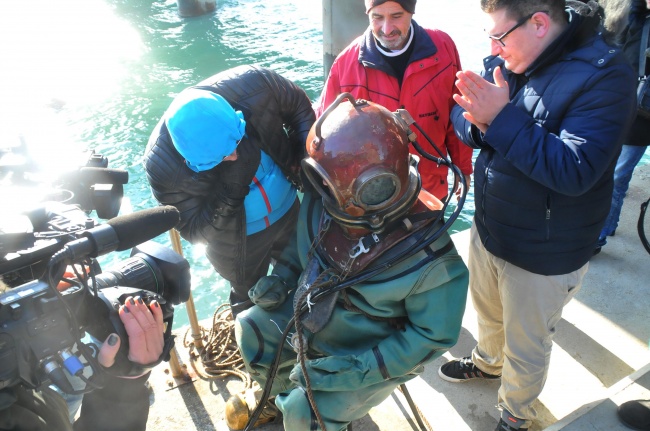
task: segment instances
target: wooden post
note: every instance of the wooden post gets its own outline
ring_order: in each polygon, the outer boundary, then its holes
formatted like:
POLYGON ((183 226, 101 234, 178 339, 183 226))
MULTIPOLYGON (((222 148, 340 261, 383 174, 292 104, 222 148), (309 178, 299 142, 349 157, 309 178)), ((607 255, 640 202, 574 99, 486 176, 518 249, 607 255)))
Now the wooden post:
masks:
MULTIPOLYGON (((191 291, 190 292, 189 297, 186 303, 185 303, 194 341, 196 348, 199 349, 203 347, 201 331, 196 312, 191 291)), ((169 231, 173 249, 182 256, 183 254, 180 236, 177 230, 173 229, 169 231)))
POLYGON ((176 352, 176 348, 174 347, 170 352, 170 359, 169 361, 171 373, 173 378, 179 378, 183 376, 184 375, 183 370, 181 366, 176 352))
MULTIPOLYGON (((198 321, 191 292, 190 290, 189 299, 185 302, 187 311, 192 331, 192 335, 196 348, 199 349, 203 347, 201 335, 201 330, 198 321)), ((184 373, 177 355, 175 346, 170 353, 170 367, 172 376, 176 378, 183 376, 184 373)), ((182 256, 183 254, 179 232, 172 228, 169 232, 173 249, 182 256)))

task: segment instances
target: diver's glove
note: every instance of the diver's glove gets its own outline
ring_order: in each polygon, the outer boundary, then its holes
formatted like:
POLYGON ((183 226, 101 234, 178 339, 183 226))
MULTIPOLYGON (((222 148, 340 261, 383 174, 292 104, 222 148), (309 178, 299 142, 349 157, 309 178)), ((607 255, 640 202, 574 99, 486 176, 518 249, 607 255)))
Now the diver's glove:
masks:
MULTIPOLYGON (((385 380, 381 374, 373 357, 372 363, 364 358, 368 355, 363 354, 358 356, 351 355, 347 356, 331 356, 312 360, 304 361, 310 380, 312 390, 326 391, 340 391, 366 387, 380 382, 385 380)), ((290 374, 290 380, 302 387, 306 387, 305 379, 300 364, 296 363, 290 374)))
POLYGON ((281 277, 275 274, 271 274, 260 278, 256 284, 249 290, 248 295, 252 302, 265 310, 272 310, 278 307, 284 303, 287 297, 289 289, 281 277))

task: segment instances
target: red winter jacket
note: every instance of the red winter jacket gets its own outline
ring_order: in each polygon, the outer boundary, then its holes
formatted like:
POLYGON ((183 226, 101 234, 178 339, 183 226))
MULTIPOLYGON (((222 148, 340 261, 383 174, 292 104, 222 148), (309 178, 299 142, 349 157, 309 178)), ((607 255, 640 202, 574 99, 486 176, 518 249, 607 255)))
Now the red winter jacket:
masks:
MULTIPOLYGON (((455 103, 452 98, 455 88, 456 72, 462 69, 454 41, 443 31, 423 29, 413 20, 414 48, 400 88, 392 68, 377 49, 374 38, 370 29, 348 46, 334 61, 316 109, 317 117, 343 92, 351 93, 356 99, 365 99, 382 105, 391 111, 403 108, 407 110, 414 119, 445 155, 449 154, 452 161, 466 176, 472 173, 472 149, 459 142, 450 120, 450 112, 455 103)), ((420 156, 419 168, 424 188, 442 200, 449 192, 447 181, 448 168, 420 156)), ((439 156, 420 132, 416 130, 418 143, 435 156, 439 156)), ((419 154, 411 145, 411 153, 419 154)))

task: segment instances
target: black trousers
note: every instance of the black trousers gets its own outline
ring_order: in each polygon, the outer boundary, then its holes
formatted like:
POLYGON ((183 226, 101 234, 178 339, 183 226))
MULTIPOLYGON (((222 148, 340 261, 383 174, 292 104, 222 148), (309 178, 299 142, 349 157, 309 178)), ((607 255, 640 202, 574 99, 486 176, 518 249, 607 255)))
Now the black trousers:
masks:
POLYGON ((208 257, 219 274, 231 284, 230 299, 233 316, 253 305, 248 296, 248 292, 262 276, 267 275, 269 267, 279 256, 294 234, 299 212, 300 203, 297 197, 294 204, 284 216, 264 230, 246 237, 246 253, 242 261, 244 272, 243 280, 237 280, 237 268, 230 268, 231 265, 227 264, 215 256, 211 256, 208 248, 208 257))

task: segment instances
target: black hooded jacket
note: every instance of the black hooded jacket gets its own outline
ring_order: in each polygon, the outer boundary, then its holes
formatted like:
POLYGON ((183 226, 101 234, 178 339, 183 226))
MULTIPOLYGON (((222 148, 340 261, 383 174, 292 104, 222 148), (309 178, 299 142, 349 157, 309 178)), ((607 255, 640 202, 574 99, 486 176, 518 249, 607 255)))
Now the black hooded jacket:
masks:
MULTIPOLYGON (((633 0, 631 5, 628 25, 624 30, 620 41, 624 54, 630 63, 635 72, 638 73, 640 48, 643 25, 647 16, 650 16, 650 12, 647 8, 645 0, 633 0)), ((637 146, 648 146, 650 143, 650 120, 639 116, 637 116, 631 127, 626 144, 637 146)), ((650 61, 646 61, 645 74, 650 76, 650 61)))
MULTIPOLYGON (((246 221, 243 201, 246 191, 238 199, 221 192, 230 179, 221 174, 220 164, 208 171, 194 172, 185 165, 183 158, 174 147, 165 122, 161 120, 152 133, 144 155, 144 168, 154 196, 161 204, 175 206, 180 212, 181 220, 177 228, 183 238, 194 244, 207 244, 211 250, 210 255, 219 260, 220 264, 243 269, 241 262, 245 254, 246 221)), ((253 66, 241 66, 217 74, 197 84, 202 88, 209 89, 225 98, 235 109, 243 112, 246 123, 246 136, 239 145, 247 148, 262 150, 270 156, 290 181, 300 187, 299 163, 304 156, 306 139, 315 117, 309 98, 297 85, 273 71, 253 66)), ((252 179, 252 175, 243 185, 245 189, 252 179)))

